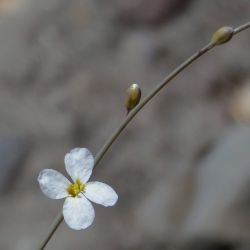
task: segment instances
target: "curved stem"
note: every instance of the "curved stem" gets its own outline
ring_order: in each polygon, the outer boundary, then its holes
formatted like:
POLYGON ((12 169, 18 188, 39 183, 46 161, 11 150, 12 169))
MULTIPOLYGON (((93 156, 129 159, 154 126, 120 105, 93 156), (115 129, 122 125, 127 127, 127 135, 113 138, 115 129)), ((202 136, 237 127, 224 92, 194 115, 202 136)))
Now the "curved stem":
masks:
MULTIPOLYGON (((212 41, 205 46, 201 49, 195 53, 176 68, 168 75, 157 85, 151 91, 141 102, 141 103, 132 110, 125 118, 121 123, 119 127, 113 132, 106 142, 101 148, 97 154, 95 158, 95 162, 94 167, 96 167, 102 159, 105 154, 111 146, 130 122, 143 107, 157 94, 173 79, 193 62, 212 49, 215 45, 212 41)), ((56 218, 53 224, 46 237, 40 246, 39 250, 44 249, 56 230, 64 219, 61 211, 56 218)), ((250 22, 242 25, 234 29, 234 35, 250 27, 250 22)))
POLYGON ((125 119, 121 124, 116 131, 113 132, 113 133, 107 141, 101 148, 96 156, 95 161, 95 165, 96 167, 107 151, 116 139, 121 133, 124 129, 129 123, 144 106, 163 88, 174 78, 183 70, 187 67, 194 61, 214 47, 214 44, 210 42, 210 43, 205 46, 205 47, 198 51, 190 57, 175 69, 154 88, 151 91, 141 102, 138 106, 137 106, 127 115, 125 119))
POLYGON ((51 238, 54 234, 57 229, 63 220, 63 217, 62 212, 60 212, 55 219, 47 235, 47 236, 41 244, 39 248, 39 250, 42 249, 40 250, 44 249, 47 244, 50 240, 51 238))
POLYGON ((245 30, 246 29, 250 28, 250 22, 248 22, 234 29, 234 35, 240 32, 245 30))

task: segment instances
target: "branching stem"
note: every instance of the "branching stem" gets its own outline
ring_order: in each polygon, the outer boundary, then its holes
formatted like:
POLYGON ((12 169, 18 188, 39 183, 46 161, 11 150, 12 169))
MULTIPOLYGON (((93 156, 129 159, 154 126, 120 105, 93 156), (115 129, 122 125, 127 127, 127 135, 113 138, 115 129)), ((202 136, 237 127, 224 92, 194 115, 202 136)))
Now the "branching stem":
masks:
MULTIPOLYGON (((190 57, 176 68, 168 75, 157 85, 151 91, 141 102, 141 103, 132 110, 125 118, 120 125, 107 140, 96 155, 94 167, 96 167, 102 159, 110 147, 114 143, 121 133, 127 126, 130 122, 143 107, 157 94, 173 79, 193 62, 199 58, 210 50, 217 45, 212 42, 210 42, 200 50, 196 52, 190 57)), ((40 245, 39 250, 43 250, 44 249, 63 220, 62 211, 57 216, 53 224, 47 234, 45 238, 40 245)), ((250 22, 242 25, 234 29, 234 35, 249 28, 250 28, 250 22)))

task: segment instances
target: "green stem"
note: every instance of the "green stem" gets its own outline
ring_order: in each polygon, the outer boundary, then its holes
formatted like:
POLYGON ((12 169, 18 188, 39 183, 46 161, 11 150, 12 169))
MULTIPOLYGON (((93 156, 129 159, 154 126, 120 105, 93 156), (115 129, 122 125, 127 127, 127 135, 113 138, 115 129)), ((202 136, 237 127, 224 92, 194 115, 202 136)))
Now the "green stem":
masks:
MULTIPOLYGON (((152 90, 141 102, 141 103, 136 106, 125 118, 120 125, 112 134, 101 148, 97 154, 95 158, 95 162, 94 167, 96 167, 102 159, 105 154, 111 146, 130 122, 143 107, 157 94, 173 79, 193 62, 212 49, 215 45, 212 41, 204 47, 195 53, 185 61, 176 68, 168 75, 157 85, 152 90)), ((61 211, 56 218, 51 228, 45 238, 42 242, 40 246, 39 250, 43 250, 44 249, 56 230, 64 219, 61 211)), ((250 27, 250 23, 249 22, 245 24, 238 27, 234 30, 234 35, 250 27)))
POLYGON ((249 28, 250 28, 250 22, 248 22, 234 29, 234 35, 249 28))
POLYGON ((127 115, 125 119, 118 128, 118 129, 114 131, 112 135, 110 137, 102 147, 97 154, 95 160, 95 165, 96 167, 105 154, 117 138, 129 123, 144 106, 163 88, 174 78, 183 70, 194 61, 214 47, 213 43, 209 43, 203 48, 194 54, 185 61, 180 65, 173 71, 154 88, 152 90, 141 102, 138 106, 137 106, 127 115))
POLYGON ((63 220, 63 217, 62 212, 60 212, 55 219, 49 231, 49 232, 44 240, 41 244, 39 248, 40 250, 41 248, 41 250, 45 248, 47 244, 50 240, 59 226, 63 220))

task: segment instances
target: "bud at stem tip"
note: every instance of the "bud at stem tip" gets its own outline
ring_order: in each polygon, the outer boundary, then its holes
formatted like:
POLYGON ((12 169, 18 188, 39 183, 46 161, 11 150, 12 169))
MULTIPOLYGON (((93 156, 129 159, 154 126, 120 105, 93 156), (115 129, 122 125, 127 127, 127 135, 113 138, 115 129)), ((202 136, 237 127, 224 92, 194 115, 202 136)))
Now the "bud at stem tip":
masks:
POLYGON ((220 45, 229 41, 232 37, 234 33, 234 29, 231 27, 230 27, 224 26, 226 27, 222 27, 215 32, 214 33, 212 37, 212 42, 216 45, 220 45))

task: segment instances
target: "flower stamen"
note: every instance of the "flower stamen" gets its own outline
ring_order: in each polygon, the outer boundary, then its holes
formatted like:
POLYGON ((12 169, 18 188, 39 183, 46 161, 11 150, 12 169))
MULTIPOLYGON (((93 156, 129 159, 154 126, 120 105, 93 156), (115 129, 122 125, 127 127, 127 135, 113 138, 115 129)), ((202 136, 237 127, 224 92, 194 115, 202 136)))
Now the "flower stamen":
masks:
POLYGON ((69 184, 69 188, 68 186, 67 191, 69 195, 69 196, 74 197, 78 196, 80 194, 78 193, 84 192, 85 188, 86 185, 79 180, 77 179, 74 184, 69 184))

